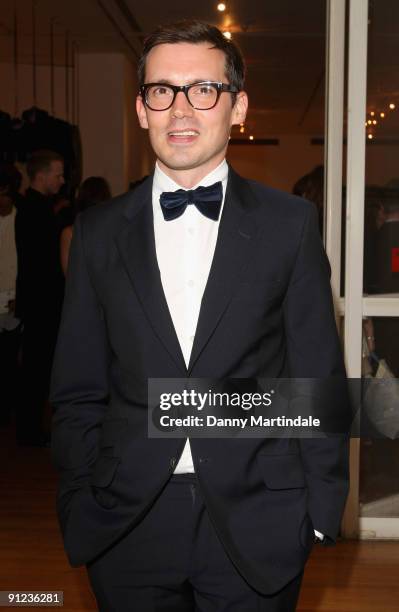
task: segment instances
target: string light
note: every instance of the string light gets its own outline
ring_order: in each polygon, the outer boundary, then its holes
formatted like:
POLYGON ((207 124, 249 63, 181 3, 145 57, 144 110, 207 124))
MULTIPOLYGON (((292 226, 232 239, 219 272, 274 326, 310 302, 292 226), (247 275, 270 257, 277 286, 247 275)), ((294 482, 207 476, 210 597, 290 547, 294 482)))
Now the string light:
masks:
POLYGON ((225 37, 229 40, 233 37, 232 36, 231 32, 227 31, 226 31, 223 33, 225 37))
POLYGON ((226 5, 223 3, 219 3, 217 6, 217 11, 218 9, 221 13, 222 12, 226 10, 226 5))
POLYGON ((244 133, 245 131, 245 129, 242 125, 240 128, 240 133, 244 133))
MULTIPOLYGON (((365 122, 365 127, 376 126, 378 125, 378 120, 374 117, 377 115, 382 119, 386 119, 386 113, 383 111, 375 111, 373 110, 368 113, 370 117, 374 118, 372 119, 367 119, 367 116, 365 122)), ((395 103, 389 103, 388 108, 391 110, 395 110, 396 106, 395 103)), ((368 139, 371 140, 375 137, 372 133, 370 133, 366 135, 368 139)))
POLYGON ((255 136, 251 135, 249 136, 249 140, 253 141, 254 139, 254 137, 255 136))

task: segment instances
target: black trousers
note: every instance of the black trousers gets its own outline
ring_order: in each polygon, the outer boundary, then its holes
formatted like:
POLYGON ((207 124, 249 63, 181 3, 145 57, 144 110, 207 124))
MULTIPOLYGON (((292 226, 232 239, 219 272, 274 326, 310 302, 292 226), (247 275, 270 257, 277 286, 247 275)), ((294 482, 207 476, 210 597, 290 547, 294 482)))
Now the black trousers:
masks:
POLYGON ((22 442, 39 441, 43 438, 43 422, 45 407, 49 394, 49 389, 53 356, 55 346, 57 330, 54 317, 47 320, 30 318, 25 321, 22 336, 22 349, 21 390, 19 406, 17 411, 16 420, 17 439, 22 442))
POLYGON ((295 610, 301 584, 302 574, 276 595, 265 596, 253 590, 239 573, 228 557, 212 525, 194 475, 174 475, 144 519, 120 541, 105 553, 87 566, 89 579, 101 612, 291 612, 295 610))
POLYGON ((0 405, 0 426, 6 426, 10 423, 12 413, 17 410, 19 394, 18 352, 20 344, 20 327, 10 331, 4 330, 0 331, 0 373, 2 392, 2 399, 0 405))

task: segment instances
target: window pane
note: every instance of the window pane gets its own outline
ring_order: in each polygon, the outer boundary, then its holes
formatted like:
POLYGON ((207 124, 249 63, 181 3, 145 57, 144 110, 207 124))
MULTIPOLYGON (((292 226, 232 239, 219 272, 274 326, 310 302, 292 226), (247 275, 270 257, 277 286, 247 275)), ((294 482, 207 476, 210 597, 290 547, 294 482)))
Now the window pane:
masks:
POLYGON ((368 56, 368 75, 366 127, 366 176, 365 221, 364 276, 364 293, 386 293, 399 292, 399 165, 399 75, 397 61, 399 54, 399 3, 394 0, 380 0, 370 4, 368 56))

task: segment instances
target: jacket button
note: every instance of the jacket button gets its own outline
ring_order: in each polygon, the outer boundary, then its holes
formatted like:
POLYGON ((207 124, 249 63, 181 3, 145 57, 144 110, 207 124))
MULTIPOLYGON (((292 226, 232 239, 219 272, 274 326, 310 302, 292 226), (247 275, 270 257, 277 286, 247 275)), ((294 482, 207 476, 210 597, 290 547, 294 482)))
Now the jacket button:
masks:
POLYGON ((176 466, 177 461, 175 457, 172 457, 170 460, 170 467, 173 468, 176 466))
POLYGON ((206 463, 210 460, 207 458, 199 458, 199 463, 202 464, 206 463))

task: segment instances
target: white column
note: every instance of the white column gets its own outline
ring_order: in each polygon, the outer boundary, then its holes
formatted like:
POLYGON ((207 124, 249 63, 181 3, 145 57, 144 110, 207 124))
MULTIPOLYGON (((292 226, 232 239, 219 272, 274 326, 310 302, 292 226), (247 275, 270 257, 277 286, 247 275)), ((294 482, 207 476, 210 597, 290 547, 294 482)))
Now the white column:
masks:
MULTIPOLYGON (((325 114, 326 118, 325 174, 325 221, 324 225, 326 250, 331 266, 331 283, 335 305, 340 295, 341 234, 342 216, 342 172, 343 150, 344 75, 345 40, 345 0, 328 0, 327 7, 326 100, 325 114)), ((336 306, 337 318, 339 317, 336 306)))
MULTIPOLYGON (((366 104, 367 60, 368 2, 364 0, 350 0, 349 38, 348 91, 347 182, 346 207, 346 251, 345 274, 345 354, 348 376, 358 379, 361 375, 362 308, 363 292, 363 256, 364 222, 365 168, 365 126, 366 104)), ((352 440, 351 449, 351 487, 343 524, 343 532, 346 537, 356 537, 359 532, 359 461, 360 447, 359 440, 352 440)))

